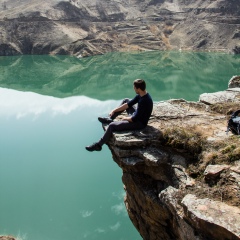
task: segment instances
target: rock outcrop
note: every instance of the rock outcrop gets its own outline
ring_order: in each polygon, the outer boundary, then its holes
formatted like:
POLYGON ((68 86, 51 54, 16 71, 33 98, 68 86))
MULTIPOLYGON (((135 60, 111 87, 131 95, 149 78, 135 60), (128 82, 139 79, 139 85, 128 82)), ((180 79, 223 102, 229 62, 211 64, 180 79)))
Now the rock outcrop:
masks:
POLYGON ((16 240, 16 238, 12 236, 0 236, 0 240, 16 240))
POLYGON ((199 102, 189 102, 182 99, 172 100, 155 104, 153 114, 147 127, 141 131, 114 133, 109 145, 114 160, 122 169, 123 173, 122 178, 126 192, 125 203, 129 216, 136 228, 140 233, 144 240, 177 239, 185 240, 226 239, 240 239, 240 152, 239 137, 230 133, 226 134, 227 116, 240 107, 240 89, 238 84, 237 88, 232 88, 222 92, 210 94, 201 94, 199 102))
POLYGON ((56 0, 52 1, 22 0, 17 1, 5 0, 0 7, 0 55, 35 54, 71 54, 80 57, 104 53, 112 51, 166 50, 170 49, 185 50, 203 50, 231 52, 238 54, 240 50, 239 40, 240 36, 240 8, 238 0, 195 0, 191 1, 179 0, 147 0, 141 1, 135 0, 113 1, 85 0, 56 0))

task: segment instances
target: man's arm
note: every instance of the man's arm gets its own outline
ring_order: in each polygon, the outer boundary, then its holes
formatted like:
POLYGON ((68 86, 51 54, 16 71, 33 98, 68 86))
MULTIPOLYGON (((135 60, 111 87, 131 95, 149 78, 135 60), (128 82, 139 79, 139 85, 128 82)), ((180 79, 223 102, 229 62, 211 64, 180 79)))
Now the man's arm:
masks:
MULTIPOLYGON (((115 112, 123 111, 127 109, 128 107, 129 109, 128 103, 124 103, 123 105, 119 106, 119 107, 112 110, 109 114, 110 118, 115 112)), ((132 117, 125 117, 123 118, 122 119, 122 120, 126 120, 127 121, 132 122, 132 117)))
POLYGON ((115 112, 123 111, 127 109, 128 108, 128 104, 126 103, 124 103, 124 104, 112 110, 109 114, 110 118, 115 112))

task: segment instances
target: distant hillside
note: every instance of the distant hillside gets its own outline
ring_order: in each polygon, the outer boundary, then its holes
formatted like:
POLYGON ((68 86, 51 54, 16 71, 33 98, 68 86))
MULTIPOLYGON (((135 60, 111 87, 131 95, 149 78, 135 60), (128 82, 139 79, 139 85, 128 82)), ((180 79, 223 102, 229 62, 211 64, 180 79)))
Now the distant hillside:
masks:
POLYGON ((40 1, 34 0, 6 0, 0 2, 0 55, 35 54, 69 54, 79 56, 88 56, 113 51, 159 50, 173 49, 190 50, 204 50, 240 53, 240 7, 239 0, 193 0, 189 1, 181 0, 121 0, 74 0, 64 1, 54 0, 50 1, 44 0, 40 1))

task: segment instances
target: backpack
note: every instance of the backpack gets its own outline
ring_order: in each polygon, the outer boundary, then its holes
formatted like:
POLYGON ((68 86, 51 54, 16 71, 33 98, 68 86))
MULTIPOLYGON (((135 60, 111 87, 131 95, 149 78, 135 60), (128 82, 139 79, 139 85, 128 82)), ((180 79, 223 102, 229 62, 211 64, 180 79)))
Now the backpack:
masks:
POLYGON ((240 113, 240 110, 236 110, 238 111, 233 112, 229 120, 228 119, 227 134, 229 130, 234 134, 236 135, 240 135, 240 116, 237 115, 240 113))

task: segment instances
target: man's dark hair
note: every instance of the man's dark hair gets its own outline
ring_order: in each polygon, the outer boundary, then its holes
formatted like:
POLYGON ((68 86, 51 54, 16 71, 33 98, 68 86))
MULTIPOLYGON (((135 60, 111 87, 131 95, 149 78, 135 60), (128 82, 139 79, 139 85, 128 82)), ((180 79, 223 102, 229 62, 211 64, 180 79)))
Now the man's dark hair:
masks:
POLYGON ((136 79, 136 81, 135 79, 133 83, 136 89, 137 87, 137 89, 140 88, 143 92, 146 88, 146 84, 144 80, 140 79, 136 79))

